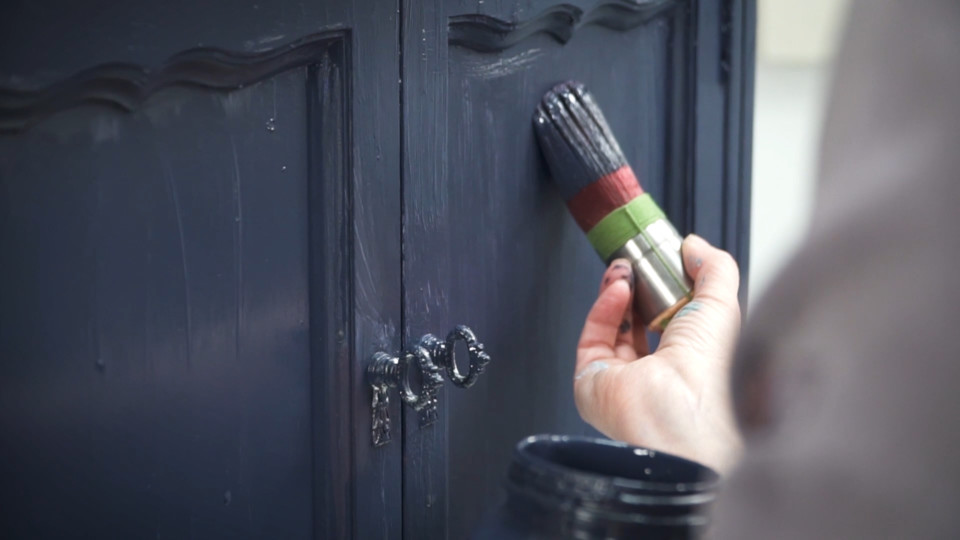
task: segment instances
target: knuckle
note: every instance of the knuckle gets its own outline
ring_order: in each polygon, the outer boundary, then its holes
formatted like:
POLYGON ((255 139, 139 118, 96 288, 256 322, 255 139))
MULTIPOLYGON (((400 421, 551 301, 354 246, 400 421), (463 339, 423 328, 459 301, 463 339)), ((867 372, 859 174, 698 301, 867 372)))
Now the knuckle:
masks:
POLYGON ((739 266, 736 260, 729 252, 722 250, 718 250, 718 253, 716 257, 716 262, 717 268, 727 273, 730 273, 734 275, 739 275, 739 266))
POLYGON ((732 288, 711 288, 700 291, 696 298, 702 304, 705 315, 712 319, 718 316, 723 317, 734 317, 739 319, 740 313, 740 308, 738 299, 736 295, 736 289, 732 288))
POLYGON ((727 306, 736 306, 740 278, 739 267, 736 261, 729 253, 721 251, 711 261, 710 268, 706 270, 703 279, 696 284, 697 295, 727 306))

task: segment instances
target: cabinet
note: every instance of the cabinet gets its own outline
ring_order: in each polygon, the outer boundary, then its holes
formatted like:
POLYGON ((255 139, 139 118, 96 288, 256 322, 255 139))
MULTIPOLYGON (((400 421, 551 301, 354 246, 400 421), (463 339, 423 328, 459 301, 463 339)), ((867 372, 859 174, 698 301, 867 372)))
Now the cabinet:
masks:
POLYGON ((695 231, 732 252, 746 269, 754 6, 750 0, 558 1, 169 1, 15 2, 0 7, 0 472, 0 528, 9 537, 463 538, 495 500, 514 442, 536 432, 589 433, 576 414, 570 391, 574 344, 603 268, 550 185, 531 128, 531 114, 541 94, 559 80, 579 78, 595 93, 646 189, 660 201, 681 232, 695 231), (458 323, 472 326, 494 360, 469 391, 447 386, 440 391, 437 423, 421 428, 413 410, 391 402, 393 442, 371 445, 371 393, 363 373, 372 352, 400 350, 427 332, 444 333, 458 323))

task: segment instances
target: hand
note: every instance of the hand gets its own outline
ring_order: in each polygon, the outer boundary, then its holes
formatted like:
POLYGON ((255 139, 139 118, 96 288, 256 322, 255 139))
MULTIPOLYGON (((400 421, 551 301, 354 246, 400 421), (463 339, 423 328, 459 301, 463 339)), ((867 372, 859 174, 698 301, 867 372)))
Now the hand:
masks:
POLYGON ((632 324, 632 266, 625 260, 614 260, 604 275, 599 296, 586 318, 578 347, 574 386, 575 401, 583 419, 611 438, 685 457, 712 467, 720 473, 728 471, 738 458, 742 443, 734 420, 729 386, 733 351, 740 325, 740 310, 737 298, 739 275, 737 264, 729 254, 711 246, 699 236, 691 235, 684 240, 682 247, 684 265, 694 284, 693 299, 677 313, 664 332, 658 350, 650 355, 644 327, 632 324))

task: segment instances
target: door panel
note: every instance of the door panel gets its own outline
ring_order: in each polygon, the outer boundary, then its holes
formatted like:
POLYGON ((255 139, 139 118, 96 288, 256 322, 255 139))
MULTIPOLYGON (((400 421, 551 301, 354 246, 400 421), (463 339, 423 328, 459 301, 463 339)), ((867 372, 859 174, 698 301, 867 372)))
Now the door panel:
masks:
POLYGON ((602 268, 549 183, 529 123, 542 92, 558 81, 578 77, 595 91, 642 180, 684 233, 693 229, 745 259, 749 185, 749 86, 752 2, 678 0, 577 2, 486 0, 274 2, 45 2, 7 1, 0 10, 0 463, 0 528, 16 537, 99 536, 345 538, 463 538, 496 499, 513 443, 534 432, 586 433, 569 396, 573 346, 602 268), (428 332, 441 334, 460 323, 471 325, 495 360, 474 388, 441 390, 438 424, 422 429, 412 412, 391 398, 394 443, 371 446, 370 392, 363 373, 372 351, 396 351, 428 332))
POLYGON ((106 116, 85 106, 47 121, 30 135, 2 141, 6 206, 3 251, 18 257, 4 272, 3 406, 4 464, 8 464, 5 505, 13 530, 21 535, 68 534, 77 527, 96 536, 144 536, 147 531, 174 536, 228 530, 289 536, 310 529, 310 478, 294 472, 310 469, 309 366, 306 295, 307 281, 305 170, 305 140, 273 138, 265 123, 268 117, 284 118, 283 129, 305 133, 305 117, 295 109, 305 103, 305 73, 301 68, 220 100, 194 90, 169 90, 134 116, 106 116), (140 512, 159 504, 164 508, 146 517, 140 512), (230 519, 235 512, 250 513, 243 521, 230 519), (229 107, 242 108, 244 115, 230 115, 229 107), (271 496, 278 491, 290 496, 284 501, 271 496), (177 109, 177 114, 163 114, 161 107, 177 109), (288 285, 276 288, 273 277, 288 285))
POLYGON ((0 19, 0 254, 0 477, 0 529, 14 538, 113 537, 387 538, 400 533, 400 448, 374 452, 369 446, 369 396, 362 392, 364 360, 372 349, 397 347, 400 299, 399 119, 396 8, 376 2, 275 2, 238 6, 232 2, 100 2, 25 2, 5 4, 0 19))
POLYGON ((580 79, 594 92, 646 190, 662 203, 681 232, 696 231, 734 251, 742 234, 727 234, 724 224, 738 213, 727 197, 738 197, 743 184, 728 177, 723 167, 730 148, 725 138, 727 82, 720 77, 721 9, 701 11, 701 3, 674 1, 557 4, 553 2, 439 2, 405 3, 404 50, 404 332, 408 343, 426 332, 444 332, 456 324, 471 325, 493 360, 475 386, 465 391, 447 385, 439 398, 439 425, 421 428, 408 416, 404 462, 404 529, 409 537, 465 538, 498 497, 514 443, 528 435, 544 432, 578 434, 592 432, 579 418, 572 399, 572 373, 576 340, 604 268, 549 181, 532 129, 531 116, 543 92, 564 79, 580 79), (696 116, 705 95, 716 100, 718 110, 701 121, 696 116), (716 45, 697 47, 698 35, 716 38, 716 45), (447 21, 447 33, 431 31, 442 17, 447 21), (706 168, 714 156, 720 157, 715 170, 706 168))

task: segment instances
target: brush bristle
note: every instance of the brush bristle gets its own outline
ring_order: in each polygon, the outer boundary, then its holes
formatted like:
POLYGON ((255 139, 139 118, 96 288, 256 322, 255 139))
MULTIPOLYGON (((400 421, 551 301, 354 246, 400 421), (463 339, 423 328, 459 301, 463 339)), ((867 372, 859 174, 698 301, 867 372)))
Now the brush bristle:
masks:
POLYGON ((534 123, 540 144, 554 180, 564 199, 569 200, 593 182, 626 166, 626 160, 602 113, 592 96, 580 82, 569 81, 556 86, 544 95, 534 117, 534 123))

